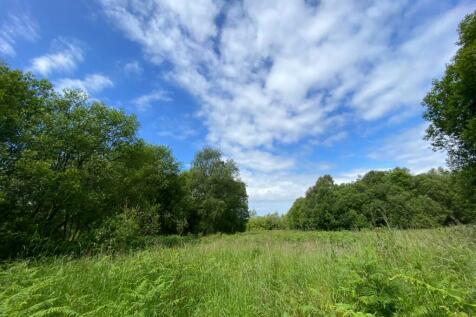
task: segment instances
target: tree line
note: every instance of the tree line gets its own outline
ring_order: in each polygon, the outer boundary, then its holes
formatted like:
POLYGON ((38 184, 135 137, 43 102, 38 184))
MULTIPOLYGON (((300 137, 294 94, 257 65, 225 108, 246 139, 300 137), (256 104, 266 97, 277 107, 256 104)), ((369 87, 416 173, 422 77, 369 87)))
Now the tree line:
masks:
POLYGON ((425 228, 456 224, 464 224, 476 221, 475 204, 466 196, 458 183, 460 180, 456 175, 444 170, 440 169, 417 175, 413 175, 407 169, 397 168, 389 171, 371 171, 353 183, 336 185, 330 175, 321 176, 313 186, 307 190, 305 197, 296 200, 286 216, 290 228, 296 229, 313 230, 317 229, 324 230, 348 230, 386 226, 394 228, 425 228))
POLYGON ((224 160, 220 152, 211 148, 205 148, 196 154, 189 170, 182 171, 180 165, 168 147, 149 144, 137 136, 138 123, 135 117, 96 101, 91 101, 80 91, 68 91, 57 93, 50 81, 37 79, 31 74, 11 69, 1 62, 0 67, 0 242, 0 258, 23 254, 33 254, 45 250, 63 252, 86 246, 132 240, 139 236, 149 236, 169 234, 199 234, 244 231, 248 217, 248 205, 245 184, 240 180, 238 168, 232 160, 224 160))
POLYGON ((286 214, 280 215, 276 213, 263 216, 252 215, 247 225, 249 230, 278 230, 285 229, 308 230, 358 230, 379 227, 386 227, 406 229, 411 228, 427 228, 460 224, 476 223, 476 202, 474 198, 467 196, 466 181, 461 173, 457 173, 442 169, 434 169, 422 174, 412 175, 408 169, 399 168, 386 171, 370 171, 352 183, 336 184, 330 174, 319 177, 315 184, 307 190, 305 196, 296 199, 292 206, 286 214))

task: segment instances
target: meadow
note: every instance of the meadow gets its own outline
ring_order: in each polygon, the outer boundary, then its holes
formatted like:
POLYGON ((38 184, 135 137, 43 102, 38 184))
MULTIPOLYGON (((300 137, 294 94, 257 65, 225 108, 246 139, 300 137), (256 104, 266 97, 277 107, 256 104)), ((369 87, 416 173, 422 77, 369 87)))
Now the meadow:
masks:
POLYGON ((160 244, 145 249, 112 255, 104 254, 77 258, 61 257, 14 261, 2 264, 0 274, 0 316, 473 316, 476 312, 476 228, 468 226, 422 230, 393 230, 385 229, 356 232, 334 232, 262 231, 225 235, 220 234, 194 239, 175 238, 174 243, 160 244))

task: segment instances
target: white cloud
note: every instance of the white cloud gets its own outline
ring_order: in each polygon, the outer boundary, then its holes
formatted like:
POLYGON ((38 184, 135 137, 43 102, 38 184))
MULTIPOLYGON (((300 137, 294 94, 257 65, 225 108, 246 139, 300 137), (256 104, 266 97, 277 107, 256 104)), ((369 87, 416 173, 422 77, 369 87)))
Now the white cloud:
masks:
POLYGON ((113 87, 114 85, 111 79, 101 74, 88 74, 84 79, 70 78, 65 78, 61 79, 56 82, 56 86, 57 90, 61 91, 65 89, 79 89, 89 94, 92 93, 96 93, 110 87, 113 87))
POLYGON ((144 111, 148 109, 153 103, 160 101, 166 102, 170 102, 172 100, 170 95, 166 91, 158 90, 153 91, 153 92, 140 96, 135 99, 134 99, 132 103, 136 106, 139 111, 144 111))
POLYGON ((234 147, 226 146, 221 148, 225 153, 228 156, 234 159, 238 163, 243 166, 252 170, 263 172, 274 172, 282 170, 286 170, 291 168, 295 166, 295 161, 291 158, 269 153, 267 151, 259 150, 245 150, 239 147, 234 147))
POLYGON ((366 77, 355 94, 352 103, 365 120, 377 119, 388 113, 402 107, 412 107, 418 109, 415 105, 419 104, 424 95, 428 91, 432 79, 438 76, 442 68, 456 51, 455 40, 455 31, 463 16, 467 13, 469 8, 460 6, 439 16, 432 20, 417 27, 410 33, 410 37, 386 56, 386 59, 375 65, 366 77))
MULTIPOLYGON (((279 154, 283 145, 295 143, 310 137, 320 144, 332 144, 346 137, 348 124, 374 122, 378 119, 404 120, 397 114, 420 112, 420 99, 428 88, 433 78, 438 77, 455 49, 457 23, 476 6, 468 2, 441 10, 426 0, 339 1, 323 0, 311 5, 303 0, 248 0, 228 2, 219 0, 148 0, 139 2, 131 0, 100 0, 106 16, 131 40, 140 44, 149 62, 159 65, 165 62, 173 66, 165 77, 176 82, 198 98, 202 105, 199 113, 208 129, 207 142, 222 149, 226 155, 235 159, 243 170, 248 170, 247 181, 251 184, 249 188, 251 201, 257 201, 263 192, 271 199, 281 199, 283 192, 296 193, 289 188, 302 188, 303 181, 292 177, 298 157, 288 154, 279 154)), ((415 167, 420 163, 408 159, 403 161, 415 167)), ((401 150, 413 150, 410 146, 401 150)), ((343 180, 351 177, 342 175, 343 180)))
POLYGON ((60 39, 55 41, 55 52, 40 56, 31 60, 29 70, 42 75, 47 76, 53 72, 69 72, 76 69, 78 63, 83 61, 83 52, 79 45, 74 41, 69 41, 64 39, 60 39))
POLYGON ((250 209, 255 209, 261 214, 274 212, 285 213, 289 209, 296 198, 304 195, 307 189, 314 184, 322 171, 316 171, 315 173, 303 174, 298 174, 283 172, 263 173, 251 171, 243 170, 241 174, 241 178, 247 184, 247 191, 250 201, 250 209))
POLYGON ((425 172, 433 168, 442 167, 446 166, 445 160, 447 155, 443 152, 437 152, 433 151, 429 143, 423 139, 428 124, 424 123, 406 130, 399 134, 386 140, 385 144, 377 149, 369 153, 368 157, 377 160, 383 160, 395 162, 399 167, 406 167, 416 174, 425 172))
POLYGON ((124 63, 123 69, 126 74, 131 75, 139 76, 140 75, 143 73, 143 69, 139 62, 137 61, 132 61, 125 64, 124 63))
POLYGON ((24 39, 30 41, 34 41, 39 37, 38 32, 38 28, 37 24, 32 17, 27 14, 19 14, 21 15, 10 14, 4 20, 0 27, 0 53, 5 55, 12 56, 16 54, 14 46, 19 39, 24 39))
POLYGON ((417 107, 432 78, 442 71, 444 63, 455 50, 456 28, 460 19, 471 9, 463 4, 428 20, 417 16, 413 4, 405 0, 372 2, 366 1, 337 2, 325 0, 314 6, 298 0, 224 2, 209 0, 192 1, 178 0, 161 0, 140 2, 121 0, 101 0, 105 13, 130 39, 141 44, 147 57, 154 63, 171 62, 174 67, 169 76, 201 99, 203 106, 201 113, 209 130, 208 141, 223 147, 238 147, 244 150, 253 150, 259 147, 271 148, 280 144, 296 142, 305 137, 319 135, 338 122, 345 120, 343 113, 355 111, 360 119, 371 120, 386 116, 400 107, 417 107), (353 95, 349 103, 342 100, 353 95), (409 23, 408 27, 402 28, 401 23, 409 23), (221 19, 223 24, 217 25, 216 21, 221 19))

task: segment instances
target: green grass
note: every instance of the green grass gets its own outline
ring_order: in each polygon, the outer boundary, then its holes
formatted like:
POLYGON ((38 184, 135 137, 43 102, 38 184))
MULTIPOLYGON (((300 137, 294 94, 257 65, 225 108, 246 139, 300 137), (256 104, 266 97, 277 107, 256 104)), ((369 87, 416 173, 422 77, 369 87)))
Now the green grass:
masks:
POLYGON ((171 247, 157 247, 122 255, 86 257, 78 259, 50 258, 33 261, 19 261, 3 265, 0 272, 0 316, 374 316, 470 316, 476 314, 476 229, 472 227, 455 227, 444 229, 395 231, 383 230, 363 232, 306 232, 284 231, 252 232, 234 235, 217 235, 202 238, 197 242, 171 247))

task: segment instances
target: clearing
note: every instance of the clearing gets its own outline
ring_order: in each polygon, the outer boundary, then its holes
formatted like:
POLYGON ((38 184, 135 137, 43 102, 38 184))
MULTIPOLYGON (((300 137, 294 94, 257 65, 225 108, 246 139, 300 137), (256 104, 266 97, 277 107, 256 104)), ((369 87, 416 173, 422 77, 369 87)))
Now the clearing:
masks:
POLYGON ((476 312, 476 228, 467 226, 426 230, 378 230, 358 232, 312 232, 278 231, 250 232, 232 235, 215 235, 192 240, 180 240, 172 247, 160 246, 119 255, 103 255, 74 259, 62 257, 2 264, 0 272, 0 316, 393 316, 470 316, 476 312))

